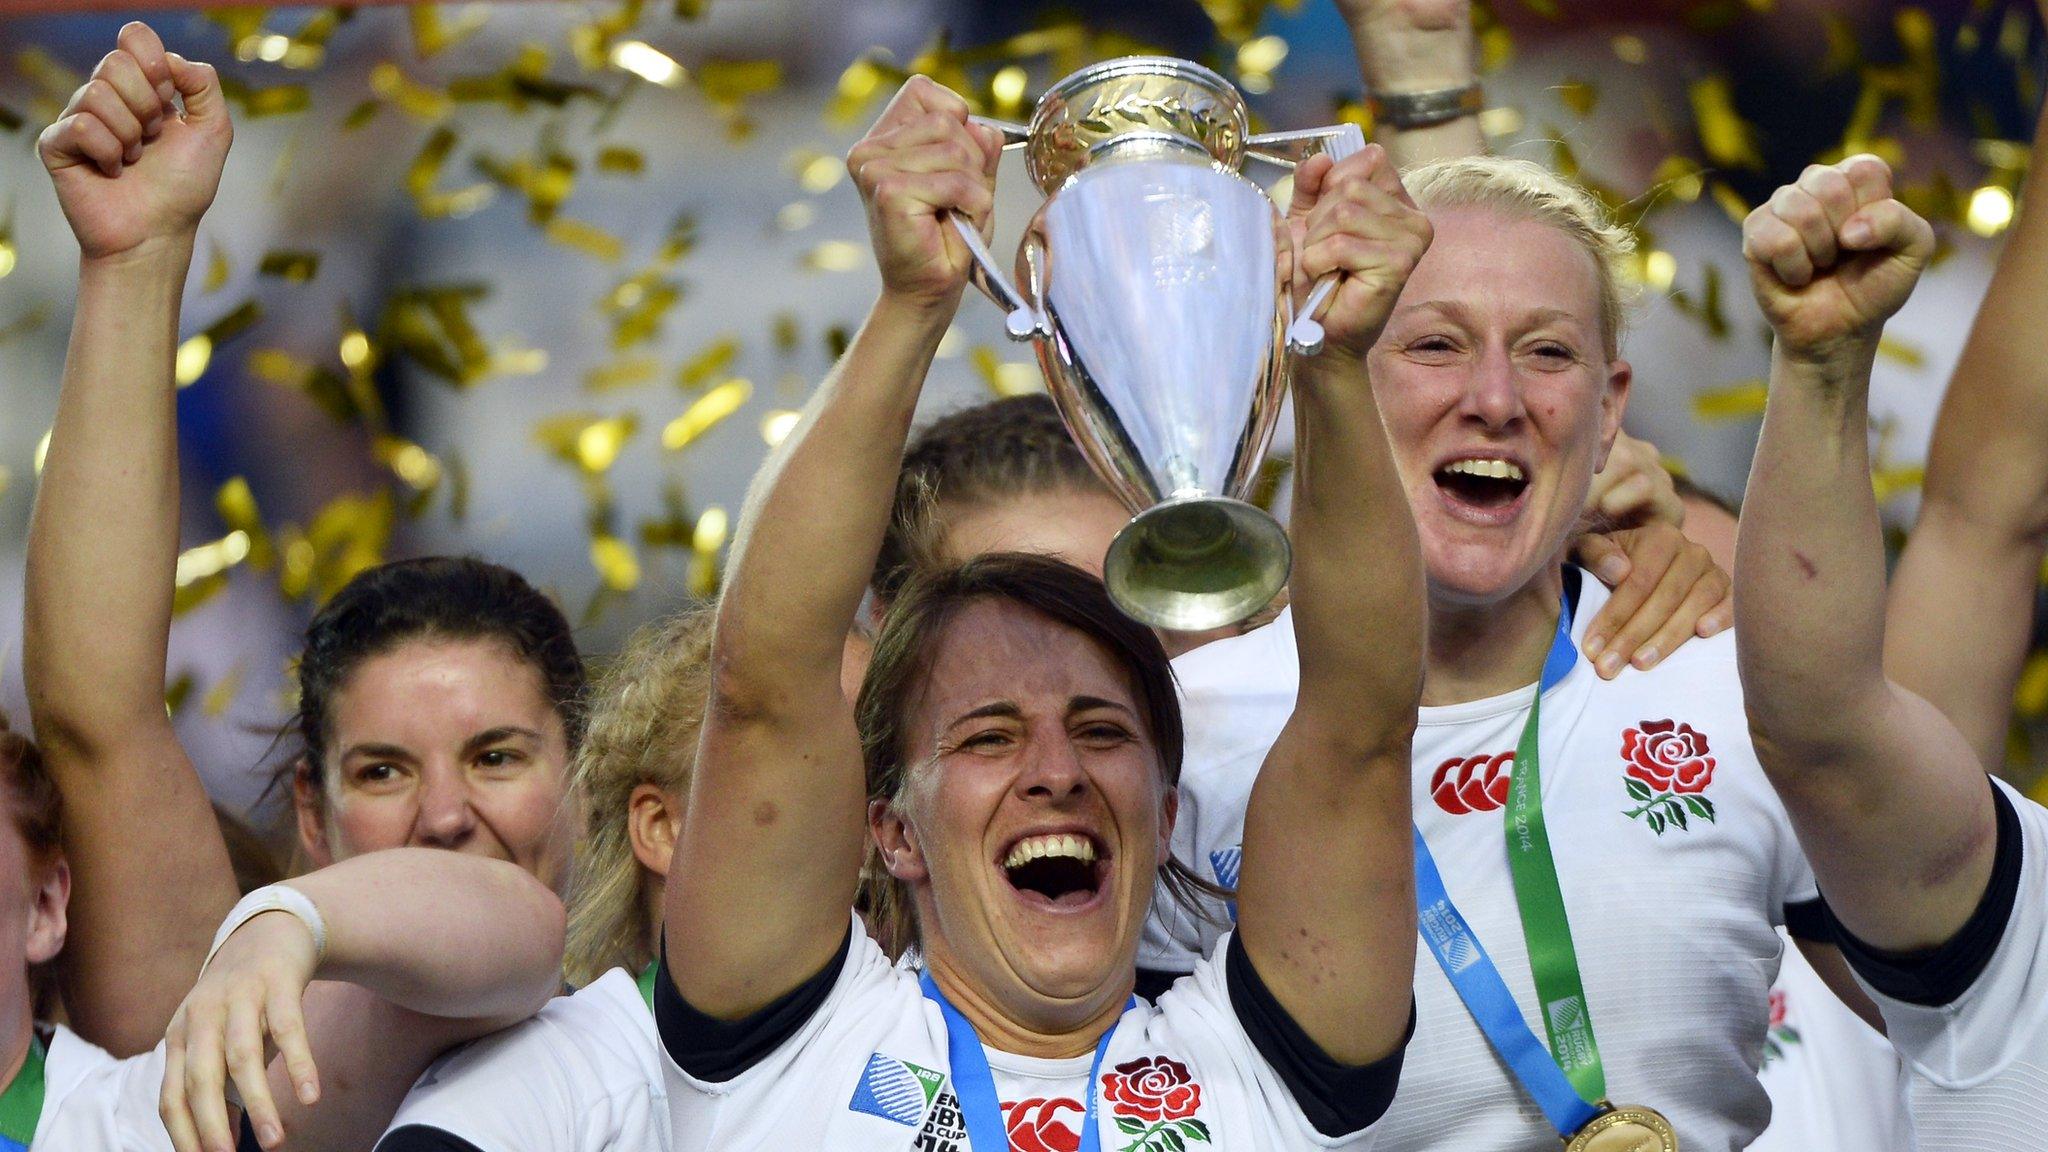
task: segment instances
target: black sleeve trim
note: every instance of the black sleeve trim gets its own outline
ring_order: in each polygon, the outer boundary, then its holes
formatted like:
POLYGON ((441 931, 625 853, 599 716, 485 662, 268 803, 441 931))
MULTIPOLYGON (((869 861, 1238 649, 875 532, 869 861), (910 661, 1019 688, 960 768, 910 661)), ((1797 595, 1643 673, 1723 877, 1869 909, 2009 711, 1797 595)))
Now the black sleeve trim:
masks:
POLYGON ((1818 897, 1784 905, 1782 910, 1785 928, 1788 934, 1797 940, 1821 944, 1833 944, 1835 939, 1823 901, 1818 897))
POLYGON ((440 1129, 419 1125, 407 1125, 388 1132, 375 1146, 375 1152, 483 1152, 479 1148, 464 1139, 440 1129))
POLYGON ((2019 816, 2007 794, 1987 779, 1995 800, 1997 836, 1992 870, 1985 892, 1968 921, 1950 940, 1933 948, 1903 952, 1881 950, 1856 939, 1824 904, 1827 925, 1852 969, 1874 989, 1893 1000, 1928 1007, 1942 1007, 1964 995, 1989 964, 2003 938, 2017 899, 2023 864, 2022 829, 2019 816))
POLYGON ((681 996, 667 968, 664 948, 654 992, 654 1015, 664 1048, 677 1065, 694 1078, 711 1084, 730 1081, 763 1061, 807 1023, 823 1005, 846 963, 852 940, 850 928, 832 960, 798 987, 748 1017, 735 1021, 720 1020, 699 1012, 681 996))
POLYGON ((1413 1004, 1407 1033, 1400 1047, 1377 1062, 1357 1067, 1333 1060, 1301 1028, 1271 992, 1253 966, 1237 935, 1232 933, 1226 950, 1225 979, 1233 1010, 1255 1048, 1273 1066, 1312 1126, 1325 1137, 1339 1138, 1361 1132, 1382 1118, 1395 1096, 1408 1040, 1413 1036, 1416 1020, 1413 1004))
POLYGON ((1140 998, 1153 1003, 1185 974, 1138 967, 1136 974, 1135 992, 1140 998))

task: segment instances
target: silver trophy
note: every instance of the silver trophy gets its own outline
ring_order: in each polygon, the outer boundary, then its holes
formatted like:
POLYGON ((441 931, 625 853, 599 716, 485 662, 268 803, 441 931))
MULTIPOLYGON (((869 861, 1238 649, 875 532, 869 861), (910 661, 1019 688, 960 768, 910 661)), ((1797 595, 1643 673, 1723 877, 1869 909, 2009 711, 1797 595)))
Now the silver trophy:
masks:
POLYGON ((1135 514, 1104 558, 1104 581, 1115 602, 1135 620, 1168 630, 1206 630, 1242 621, 1272 601, 1289 578, 1290 548, 1284 531, 1269 514, 1247 502, 1288 387, 1290 354, 1315 354, 1323 336, 1313 320, 1334 281, 1319 283, 1293 321, 1291 240, 1281 211, 1239 168, 1249 158, 1290 168, 1320 150, 1341 158, 1364 146, 1356 125, 1252 136, 1242 95, 1219 74, 1186 60, 1128 56, 1083 68, 1043 94, 1028 127, 984 120, 1026 151, 1027 171, 1048 198, 1024 231, 1012 285, 968 221, 952 217, 975 257, 974 283, 1006 311, 1010 337, 1033 342, 1049 390, 1074 438, 1101 477, 1135 514))

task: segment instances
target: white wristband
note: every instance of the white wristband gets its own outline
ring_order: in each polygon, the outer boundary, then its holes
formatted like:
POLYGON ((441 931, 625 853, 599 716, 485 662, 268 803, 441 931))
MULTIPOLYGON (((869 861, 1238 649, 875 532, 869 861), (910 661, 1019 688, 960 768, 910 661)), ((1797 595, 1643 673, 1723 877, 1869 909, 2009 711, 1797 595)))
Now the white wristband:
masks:
POLYGON ((302 922, 312 935, 317 962, 325 957, 326 945, 326 929, 323 918, 314 902, 298 890, 282 884, 273 884, 256 889, 243 897, 231 911, 217 932, 202 968, 202 973, 231 935, 250 920, 263 913, 277 911, 290 914, 302 922))

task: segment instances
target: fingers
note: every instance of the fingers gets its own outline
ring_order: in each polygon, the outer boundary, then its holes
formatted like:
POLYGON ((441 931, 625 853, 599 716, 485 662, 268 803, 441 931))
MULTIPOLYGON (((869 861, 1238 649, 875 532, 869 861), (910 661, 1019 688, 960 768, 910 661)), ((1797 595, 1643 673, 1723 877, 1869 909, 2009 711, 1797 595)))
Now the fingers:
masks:
POLYGON ((225 1095, 223 1034, 226 1027, 226 1014, 219 1002, 204 1001, 190 1006, 184 1066, 185 1109, 196 1131, 200 1147, 208 1152, 231 1152, 233 1141, 226 1108, 225 1095))
POLYGON ((1290 201, 1286 215, 1293 219, 1305 218, 1319 200, 1325 183, 1334 164, 1332 158, 1326 154, 1319 153, 1297 166, 1294 173, 1290 201))
POLYGON ((133 163, 141 157, 144 136, 142 122, 128 107, 114 87, 105 80, 93 79, 82 87, 73 102, 74 115, 93 117, 106 127, 120 144, 123 163, 133 163))
POLYGON ((146 24, 139 21, 131 21, 122 28, 117 37, 118 50, 135 61, 147 82, 164 105, 171 103, 175 89, 172 68, 160 37, 146 24))
MULTIPOLYGON (((1594 573, 1601 582, 1611 588, 1621 584, 1631 570, 1632 566, 1624 549, 1611 537, 1605 534, 1588 532, 1574 539, 1572 551, 1579 564, 1594 573)), ((1587 655, 1590 660, 1598 656, 1597 646, 1592 643, 1597 634, 1589 629, 1587 637, 1587 655)))
MULTIPOLYGON (((1624 652, 1616 641, 1659 584, 1679 550, 1679 533, 1654 527, 1603 534, 1609 543, 1627 554, 1628 570, 1624 578, 1612 584, 1612 594, 1587 628, 1582 651, 1603 678, 1613 678, 1635 653, 1633 646, 1624 652)), ((1585 555, 1585 544, 1581 541, 1581 554, 1585 555)))
POLYGON ((94 71, 91 81, 108 86, 141 127, 141 138, 146 139, 154 138, 161 129, 163 119, 169 108, 165 100, 147 78, 140 64, 128 52, 116 50, 104 57, 94 71))
POLYGON ((1896 199, 1885 199, 1861 207, 1843 227, 1843 240, 1845 247, 1864 252, 1891 252, 1916 260, 1924 260, 1934 252, 1935 240, 1931 224, 1896 199))
POLYGON ((215 68, 205 63, 189 61, 175 53, 165 53, 172 83, 184 106, 184 118, 189 125, 227 128, 229 121, 225 100, 215 68))
POLYGON ((1714 566, 1704 547, 1687 540, 1670 526, 1658 525, 1640 531, 1632 551, 1633 569, 1590 627, 1588 635, 1608 636, 1594 662, 1602 678, 1613 678, 1626 662, 1640 669, 1650 668, 1697 630, 1701 615, 1726 596, 1728 578, 1714 566))
POLYGON ((203 1152, 187 1104, 185 1070, 185 1049, 188 1030, 186 1010, 180 1007, 167 1030, 165 1064, 159 1097, 159 1114, 177 1152, 203 1152))
POLYGON ((225 1063, 258 1140, 266 1149, 275 1147, 282 1139, 282 1124, 269 1088, 261 1004, 255 995, 239 995, 228 1004, 224 1040, 225 1063))
POLYGON ((125 147, 104 122, 89 113, 74 113, 63 118, 45 130, 38 142, 38 149, 48 170, 54 173, 66 168, 88 163, 109 177, 117 176, 124 161, 125 147))
POLYGON ((304 1022, 300 995, 292 994, 288 989, 278 988, 273 990, 265 1016, 270 1039, 283 1059, 288 1079, 299 1102, 310 1106, 319 1100, 321 1093, 317 1066, 313 1057, 304 1022))
POLYGON ((1779 282, 1789 287, 1799 288, 1811 283, 1815 273, 1814 264, 1799 231, 1775 213, 1768 202, 1754 210, 1744 222, 1743 254, 1751 263, 1766 267, 1779 282))

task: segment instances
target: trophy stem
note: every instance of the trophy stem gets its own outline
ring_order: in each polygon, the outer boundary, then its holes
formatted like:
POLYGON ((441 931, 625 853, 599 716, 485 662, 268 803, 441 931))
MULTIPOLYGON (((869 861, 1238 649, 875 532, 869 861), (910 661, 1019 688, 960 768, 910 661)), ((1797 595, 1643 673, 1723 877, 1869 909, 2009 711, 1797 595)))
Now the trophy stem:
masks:
POLYGON ((1194 495, 1170 499, 1143 511, 1118 533, 1104 560, 1104 581, 1113 599, 1129 617, 1154 627, 1177 631, 1203 631, 1241 622, 1267 605, 1285 585, 1291 565, 1291 550, 1284 531, 1270 515, 1248 503, 1215 496, 1194 495))

